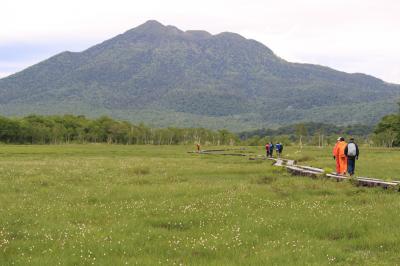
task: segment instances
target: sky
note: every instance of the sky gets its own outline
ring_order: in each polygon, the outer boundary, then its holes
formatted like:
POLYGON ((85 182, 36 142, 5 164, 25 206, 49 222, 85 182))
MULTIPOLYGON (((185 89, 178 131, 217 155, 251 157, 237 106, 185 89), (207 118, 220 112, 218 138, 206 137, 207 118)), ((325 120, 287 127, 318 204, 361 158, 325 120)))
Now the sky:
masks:
POLYGON ((262 42, 279 56, 289 61, 325 65, 345 72, 370 74, 389 82, 400 84, 400 1, 396 0, 248 0, 120 0, 105 1, 98 0, 0 0, 0 78, 22 70, 27 67, 66 50, 78 52, 137 26, 149 20, 156 20, 165 25, 173 25, 183 30, 205 30, 215 34, 226 31, 239 33, 245 37, 262 42))

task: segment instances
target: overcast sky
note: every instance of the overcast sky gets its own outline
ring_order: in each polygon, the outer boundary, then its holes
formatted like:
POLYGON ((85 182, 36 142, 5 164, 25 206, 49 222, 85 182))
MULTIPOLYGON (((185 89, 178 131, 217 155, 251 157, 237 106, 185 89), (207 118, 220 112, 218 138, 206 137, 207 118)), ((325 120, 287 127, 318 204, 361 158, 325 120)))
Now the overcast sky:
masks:
POLYGON ((0 0, 0 78, 12 74, 62 51, 81 51, 91 46, 141 24, 153 18, 166 25, 173 25, 183 30, 196 29, 206 30, 214 34, 225 31, 236 32, 247 38, 258 40, 270 48, 279 56, 289 61, 313 63, 329 66, 342 71, 368 73, 389 82, 400 83, 400 0, 249 0, 245 1, 237 0, 107 0, 0 0))

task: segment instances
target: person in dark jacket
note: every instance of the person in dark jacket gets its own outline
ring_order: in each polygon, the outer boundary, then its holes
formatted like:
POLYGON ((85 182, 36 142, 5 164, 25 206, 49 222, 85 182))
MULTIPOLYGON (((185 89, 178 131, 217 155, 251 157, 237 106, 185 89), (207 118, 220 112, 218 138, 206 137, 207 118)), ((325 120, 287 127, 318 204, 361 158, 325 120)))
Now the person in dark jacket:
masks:
POLYGON ((278 158, 280 158, 283 150, 283 146, 279 141, 276 145, 276 150, 278 158))
POLYGON ((271 141, 270 143, 269 150, 269 157, 273 158, 271 157, 273 157, 274 145, 271 141))
POLYGON ((355 171, 355 161, 358 160, 359 154, 359 150, 358 145, 354 142, 354 138, 350 138, 349 142, 345 148, 344 152, 347 157, 348 167, 348 172, 350 176, 353 176, 355 171))

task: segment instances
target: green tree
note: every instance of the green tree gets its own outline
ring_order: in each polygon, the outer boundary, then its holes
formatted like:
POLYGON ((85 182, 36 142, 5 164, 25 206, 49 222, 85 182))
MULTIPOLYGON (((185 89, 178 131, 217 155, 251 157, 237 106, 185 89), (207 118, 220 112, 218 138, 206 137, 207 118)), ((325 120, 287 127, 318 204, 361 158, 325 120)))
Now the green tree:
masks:
POLYGON ((302 149, 303 143, 303 137, 307 136, 308 132, 306 127, 304 123, 301 123, 296 125, 296 134, 298 138, 299 142, 300 149, 301 147, 302 149))

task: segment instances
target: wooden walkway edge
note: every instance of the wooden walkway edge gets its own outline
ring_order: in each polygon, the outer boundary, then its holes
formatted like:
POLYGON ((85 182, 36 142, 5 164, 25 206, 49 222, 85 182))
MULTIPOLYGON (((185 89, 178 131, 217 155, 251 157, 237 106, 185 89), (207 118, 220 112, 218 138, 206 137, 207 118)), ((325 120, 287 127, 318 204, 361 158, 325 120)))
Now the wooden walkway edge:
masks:
POLYGON ((388 181, 380 179, 375 178, 361 177, 354 177, 352 178, 348 176, 339 175, 335 173, 327 173, 322 169, 314 167, 299 165, 295 165, 293 160, 269 158, 269 159, 274 161, 273 165, 280 167, 286 167, 287 171, 293 175, 304 176, 308 176, 313 178, 324 177, 334 179, 339 182, 340 181, 346 181, 344 180, 354 181, 355 184, 359 186, 374 187, 381 187, 385 189, 392 188, 397 189, 400 193, 400 181, 388 181), (290 160, 290 164, 288 163, 290 160))
POLYGON ((381 187, 385 189, 395 189, 400 192, 400 181, 388 181, 380 179, 365 177, 351 177, 347 176, 339 175, 335 173, 325 173, 324 169, 309 166, 301 165, 297 165, 295 160, 286 159, 282 158, 275 158, 267 157, 263 155, 259 155, 239 153, 220 153, 218 152, 235 151, 242 151, 247 149, 241 148, 239 149, 230 149, 210 150, 192 151, 187 153, 192 153, 212 155, 233 156, 241 156, 245 157, 248 156, 250 160, 268 160, 272 161, 274 166, 281 167, 285 167, 287 171, 293 175, 300 176, 307 176, 313 178, 318 178, 323 177, 336 180, 337 182, 344 181, 348 181, 353 183, 358 186, 373 187, 381 187))

